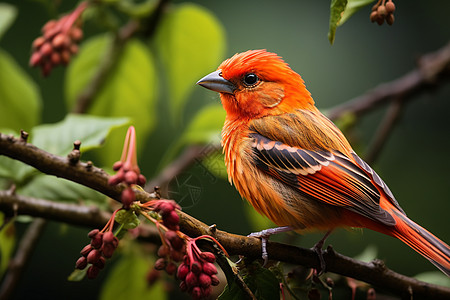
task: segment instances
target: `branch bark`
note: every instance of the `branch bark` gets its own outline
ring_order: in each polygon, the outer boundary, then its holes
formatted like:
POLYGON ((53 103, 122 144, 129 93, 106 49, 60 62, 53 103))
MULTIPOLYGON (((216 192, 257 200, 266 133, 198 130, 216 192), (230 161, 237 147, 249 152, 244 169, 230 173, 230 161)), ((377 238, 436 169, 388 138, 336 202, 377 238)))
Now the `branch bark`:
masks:
MULTIPOLYGON (((120 202, 120 193, 123 187, 111 186, 107 184, 108 175, 100 169, 86 163, 79 162, 72 165, 67 158, 56 156, 27 143, 23 140, 2 134, 0 134, 0 155, 5 155, 11 158, 22 161, 38 169, 42 172, 71 180, 95 189, 120 202)), ((396 294, 405 295, 411 294, 416 298, 450 299, 450 288, 442 287, 422 282, 394 272, 378 261, 363 263, 337 253, 330 248, 325 251, 324 257, 328 271, 361 280, 390 291, 396 294)), ((228 233, 209 226, 194 218, 180 211, 180 227, 183 232, 193 237, 204 234, 212 235, 224 246, 231 255, 243 255, 250 258, 259 258, 261 254, 261 241, 256 238, 246 237, 228 233)), ((284 244, 269 242, 268 247, 269 258, 289 263, 302 265, 306 267, 319 268, 319 259, 314 251, 284 244)), ((7 210, 19 213, 21 208, 26 211, 24 207, 13 201, 6 203, 4 197, 0 197, 0 207, 3 211, 7 210)), ((144 202, 154 199, 154 195, 141 190, 136 190, 136 197, 138 201, 144 202)), ((28 210, 38 215, 40 211, 48 217, 58 210, 33 210, 29 206, 28 210)), ((28 205, 42 206, 43 202, 35 199, 28 199, 18 196, 24 202, 30 201, 28 205)))

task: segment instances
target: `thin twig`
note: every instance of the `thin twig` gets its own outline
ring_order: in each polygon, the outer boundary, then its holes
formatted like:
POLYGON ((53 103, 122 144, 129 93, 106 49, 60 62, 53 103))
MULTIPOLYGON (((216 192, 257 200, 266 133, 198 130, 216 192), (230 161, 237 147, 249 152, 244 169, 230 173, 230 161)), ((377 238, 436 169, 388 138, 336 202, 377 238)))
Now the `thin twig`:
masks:
POLYGON ((4 300, 9 299, 11 295, 18 283, 22 274, 24 269, 28 262, 39 238, 44 229, 47 222, 45 219, 37 218, 29 225, 27 230, 22 238, 14 257, 10 262, 10 264, 0 289, 0 300, 4 300))
POLYGON ((160 187, 163 194, 166 192, 167 187, 171 180, 184 171, 197 161, 199 161, 214 151, 218 151, 221 147, 218 145, 191 145, 186 148, 180 155, 167 166, 154 178, 147 183, 145 187, 145 190, 149 191, 154 189, 154 187, 160 187))
POLYGON ((391 103, 385 115, 384 119, 381 123, 377 131, 373 140, 369 145, 368 150, 364 157, 365 161, 369 164, 372 164, 377 158, 383 148, 395 125, 400 118, 402 110, 404 104, 402 100, 398 99, 398 100, 391 103))
POLYGON ((434 52, 422 56, 418 61, 418 68, 414 69, 403 76, 393 81, 381 84, 377 87, 362 95, 346 102, 331 109, 327 116, 331 119, 334 120, 345 114, 350 113, 360 116, 387 102, 400 98, 407 100, 418 96, 421 92, 425 92, 436 88, 441 81, 448 78, 450 74, 450 42, 442 48, 434 52))

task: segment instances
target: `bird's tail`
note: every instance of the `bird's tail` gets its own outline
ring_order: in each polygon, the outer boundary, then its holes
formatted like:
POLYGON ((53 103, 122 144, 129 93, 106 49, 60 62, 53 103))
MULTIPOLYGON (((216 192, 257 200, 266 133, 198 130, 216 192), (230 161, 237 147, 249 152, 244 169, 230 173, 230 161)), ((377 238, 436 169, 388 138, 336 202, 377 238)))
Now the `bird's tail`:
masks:
POLYGON ((397 223, 394 230, 390 230, 388 234, 399 239, 426 258, 450 278, 450 247, 431 233, 411 220, 403 213, 395 209, 393 209, 392 213, 397 223))

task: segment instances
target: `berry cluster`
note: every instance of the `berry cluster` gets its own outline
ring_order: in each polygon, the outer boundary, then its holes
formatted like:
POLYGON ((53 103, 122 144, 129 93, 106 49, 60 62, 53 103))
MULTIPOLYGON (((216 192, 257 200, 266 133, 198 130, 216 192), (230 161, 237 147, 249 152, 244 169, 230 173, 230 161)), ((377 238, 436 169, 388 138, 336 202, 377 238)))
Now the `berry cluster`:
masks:
POLYGON ((82 270, 86 268, 90 263, 90 265, 87 271, 87 276, 90 280, 96 278, 100 271, 105 265, 106 259, 111 258, 114 252, 118 245, 118 240, 110 230, 104 233, 97 229, 93 229, 87 236, 91 239, 91 243, 87 245, 82 249, 80 253, 82 256, 77 260, 76 264, 76 268, 82 270))
MULTIPOLYGON (((158 200, 153 209, 153 211, 158 212, 161 216, 163 221, 163 225, 172 231, 178 231, 179 229, 179 224, 180 218, 175 209, 180 209, 180 207, 177 203, 172 200, 158 200)), ((169 231, 165 234, 167 235, 170 231, 169 231)))
POLYGON ((371 11, 370 18, 371 22, 377 22, 381 26, 384 22, 385 19, 387 24, 391 25, 393 24, 395 19, 393 14, 395 10, 395 5, 392 0, 388 0, 388 2, 385 1, 387 0, 379 0, 372 8, 372 13, 371 11))
POLYGON ((53 68, 61 64, 66 65, 68 64, 72 56, 78 52, 78 44, 83 36, 83 32, 78 21, 82 12, 84 11, 87 6, 87 2, 83 2, 71 13, 64 16, 57 20, 50 20, 43 26, 42 31, 43 35, 34 40, 32 46, 32 53, 29 64, 33 67, 39 66, 43 76, 48 76, 53 68))
POLYGON ((177 278, 181 280, 180 287, 181 291, 187 291, 195 299, 207 298, 212 292, 212 286, 216 286, 219 284, 219 280, 217 276, 217 269, 214 263, 216 259, 213 253, 200 250, 195 243, 197 239, 192 239, 188 242, 187 249, 187 253, 184 258, 182 263, 179 266, 177 272, 177 278))
POLYGON ((127 132, 122 153, 121 160, 114 163, 113 170, 117 172, 116 174, 110 177, 108 181, 109 185, 116 185, 123 182, 126 186, 121 195, 121 200, 124 208, 129 209, 131 205, 135 200, 135 193, 132 188, 133 185, 145 185, 146 180, 145 176, 141 174, 137 163, 136 146, 136 142, 135 127, 130 126, 127 132))
POLYGON ((164 270, 170 275, 174 275, 177 269, 176 263, 180 262, 183 258, 186 250, 184 240, 178 236, 176 232, 172 230, 168 230, 164 235, 163 244, 159 248, 157 253, 160 258, 155 262, 155 269, 160 270, 164 270))

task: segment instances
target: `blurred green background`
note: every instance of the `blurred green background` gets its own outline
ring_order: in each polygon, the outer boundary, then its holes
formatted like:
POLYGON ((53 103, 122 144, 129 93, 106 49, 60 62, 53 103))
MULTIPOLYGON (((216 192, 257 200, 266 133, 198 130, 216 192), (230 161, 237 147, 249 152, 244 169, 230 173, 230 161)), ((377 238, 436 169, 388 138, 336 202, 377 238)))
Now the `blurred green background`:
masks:
MULTIPOLYGON (((226 36, 224 59, 237 52, 263 48, 279 54, 302 76, 318 107, 325 110, 364 93, 381 83, 396 79, 414 68, 416 59, 421 55, 444 46, 450 39, 450 23, 448 18, 449 0, 415 1, 397 1, 396 20, 393 26, 379 26, 369 21, 370 5, 357 13, 337 31, 335 43, 331 46, 328 41, 329 1, 194 1, 215 15, 222 25, 226 36)), ((431 93, 415 97, 405 108, 401 118, 373 167, 386 182, 409 217, 429 230, 446 242, 450 242, 450 230, 448 213, 450 209, 450 158, 450 140, 448 116, 450 109, 450 84, 444 84, 431 93)), ((97 280, 75 283, 66 281, 81 248, 87 241, 85 235, 89 229, 50 223, 26 270, 13 299, 97 299, 102 284, 114 262, 109 264, 97 280)), ((49 78, 41 77, 39 71, 28 67, 31 43, 40 33, 40 28, 48 19, 56 17, 42 4, 48 1, 12 1, 7 1, 18 8, 18 17, 0 41, 0 47, 9 53, 39 86, 43 100, 42 123, 52 123, 62 120, 67 112, 63 90, 65 69, 60 67, 54 70, 49 78)), ((216 224, 222 230, 242 234, 262 229, 251 220, 248 206, 223 177, 213 183, 196 164, 186 174, 193 177, 201 193, 195 205, 185 204, 186 212, 208 224, 216 224)), ((436 270, 433 265, 397 240, 368 230, 337 230, 327 241, 339 252, 352 257, 359 254, 369 245, 374 245, 378 251, 377 257, 384 260, 389 268, 406 275, 412 276, 422 272, 436 270)), ((138 141, 145 146, 140 162, 141 171, 150 179, 160 170, 159 161, 173 144, 173 136, 185 127, 202 106, 212 103, 219 103, 218 94, 196 87, 190 96, 178 126, 166 125, 167 106, 158 104, 156 131, 145 141, 138 141)), ((385 111, 383 106, 360 119, 352 130, 352 143, 359 154, 363 156, 385 111)), ((294 242, 303 247, 311 247, 323 234, 319 233, 299 237, 294 242)), ((88 37, 101 31, 91 22, 86 22, 85 33, 88 37)), ((76 1, 64 1, 58 8, 59 13, 72 9, 76 1)), ((160 88, 158 98, 167 99, 167 91, 176 81, 160 88)), ((27 225, 19 224, 17 228, 19 237, 27 225)), ((343 299, 348 299, 349 291, 343 290, 343 299)))

